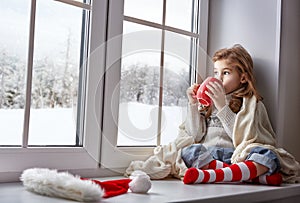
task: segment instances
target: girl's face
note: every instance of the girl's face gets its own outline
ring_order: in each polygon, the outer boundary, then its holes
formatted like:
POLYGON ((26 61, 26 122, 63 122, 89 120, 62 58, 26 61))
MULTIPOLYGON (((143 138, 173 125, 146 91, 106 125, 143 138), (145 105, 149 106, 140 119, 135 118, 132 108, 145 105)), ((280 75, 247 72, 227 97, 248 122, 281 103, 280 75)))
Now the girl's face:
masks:
POLYGON ((225 59, 224 60, 220 60, 215 62, 214 65, 214 77, 222 81, 223 87, 224 85, 225 93, 227 94, 231 93, 240 88, 242 83, 246 82, 245 81, 244 77, 241 75, 235 67, 230 67, 225 59))

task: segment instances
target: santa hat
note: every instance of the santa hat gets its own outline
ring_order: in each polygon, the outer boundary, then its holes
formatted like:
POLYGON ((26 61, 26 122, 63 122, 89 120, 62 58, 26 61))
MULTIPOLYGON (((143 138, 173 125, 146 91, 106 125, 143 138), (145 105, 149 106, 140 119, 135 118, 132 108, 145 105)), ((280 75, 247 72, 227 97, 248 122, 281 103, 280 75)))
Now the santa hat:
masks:
POLYGON ((57 170, 52 170, 44 168, 33 168, 31 169, 26 169, 21 175, 20 179, 27 190, 43 195, 62 198, 74 200, 82 202, 95 201, 99 201, 102 197, 107 198, 118 195, 126 193, 129 188, 132 192, 141 193, 147 193, 151 186, 151 182, 149 176, 144 173, 140 171, 137 171, 128 178, 114 180, 102 181, 84 178, 80 178, 79 176, 74 176, 66 172, 57 172, 57 170))

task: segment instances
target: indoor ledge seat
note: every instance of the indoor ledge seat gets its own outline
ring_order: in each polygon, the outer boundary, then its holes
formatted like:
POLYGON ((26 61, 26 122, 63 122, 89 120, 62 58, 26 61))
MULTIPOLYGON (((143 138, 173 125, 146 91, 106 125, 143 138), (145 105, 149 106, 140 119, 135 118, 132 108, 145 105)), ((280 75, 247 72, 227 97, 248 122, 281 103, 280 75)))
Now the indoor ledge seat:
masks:
MULTIPOLYGON (((131 203, 151 203, 174 202, 203 202, 207 203, 212 202, 218 202, 222 203, 229 202, 231 203, 236 202, 240 202, 244 203, 249 202, 287 202, 296 203, 300 202, 300 184, 284 184, 278 187, 270 186, 239 183, 220 183, 208 184, 186 185, 177 179, 168 179, 164 180, 152 180, 152 187, 147 194, 138 194, 129 192, 125 194, 101 200, 101 202, 110 203, 122 203, 126 202, 131 203)), ((73 201, 50 197, 47 197, 35 194, 28 191, 23 187, 22 183, 0 183, 0 202, 7 203, 60 203, 75 202, 73 201)))

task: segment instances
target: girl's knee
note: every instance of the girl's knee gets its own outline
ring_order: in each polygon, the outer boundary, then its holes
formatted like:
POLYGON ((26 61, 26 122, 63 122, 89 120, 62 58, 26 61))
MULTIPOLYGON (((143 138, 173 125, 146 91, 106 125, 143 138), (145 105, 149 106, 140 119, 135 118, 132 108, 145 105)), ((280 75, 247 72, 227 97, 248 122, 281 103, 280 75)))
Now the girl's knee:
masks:
MULTIPOLYGON (((268 169, 267 172, 267 174, 271 174, 280 170, 281 166, 280 167, 280 162, 276 154, 276 153, 269 149, 262 147, 256 147, 252 149, 251 150, 249 154, 246 159, 246 160, 250 160, 259 164, 262 165, 268 169)), ((262 169, 263 172, 263 167, 261 167, 262 169)))
POLYGON ((181 153, 181 157, 188 168, 192 167, 201 168, 213 160, 213 159, 206 147, 201 144, 193 144, 191 145, 186 147, 182 149, 181 153))

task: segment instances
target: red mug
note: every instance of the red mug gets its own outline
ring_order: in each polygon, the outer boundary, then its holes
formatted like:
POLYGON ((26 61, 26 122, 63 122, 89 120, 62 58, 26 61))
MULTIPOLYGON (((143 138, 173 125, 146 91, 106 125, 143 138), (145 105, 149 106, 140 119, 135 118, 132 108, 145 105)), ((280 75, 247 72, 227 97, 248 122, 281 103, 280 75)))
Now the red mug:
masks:
POLYGON ((196 97, 200 104, 202 104, 204 106, 210 106, 212 104, 212 100, 210 98, 205 92, 205 91, 209 91, 207 87, 207 84, 210 82, 215 82, 215 81, 219 82, 221 81, 216 78, 211 77, 207 77, 202 83, 199 87, 196 94, 196 97))

